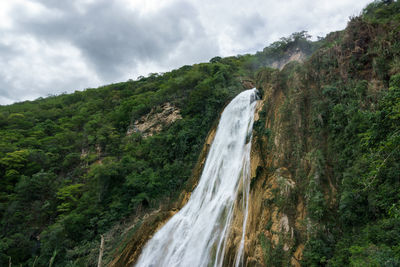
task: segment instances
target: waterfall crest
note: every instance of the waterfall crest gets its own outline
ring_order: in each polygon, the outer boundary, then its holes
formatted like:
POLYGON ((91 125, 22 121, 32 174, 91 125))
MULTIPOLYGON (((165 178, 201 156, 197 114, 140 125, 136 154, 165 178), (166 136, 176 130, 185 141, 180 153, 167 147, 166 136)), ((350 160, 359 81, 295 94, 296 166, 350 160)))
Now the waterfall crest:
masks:
POLYGON ((200 179, 187 204, 164 225, 145 246, 137 262, 136 267, 161 267, 180 266, 184 267, 211 266, 222 266, 236 198, 242 193, 243 217, 242 236, 235 259, 235 266, 242 265, 244 241, 247 216, 250 181, 250 152, 252 131, 256 101, 258 94, 256 88, 242 92, 232 100, 223 112, 200 179))

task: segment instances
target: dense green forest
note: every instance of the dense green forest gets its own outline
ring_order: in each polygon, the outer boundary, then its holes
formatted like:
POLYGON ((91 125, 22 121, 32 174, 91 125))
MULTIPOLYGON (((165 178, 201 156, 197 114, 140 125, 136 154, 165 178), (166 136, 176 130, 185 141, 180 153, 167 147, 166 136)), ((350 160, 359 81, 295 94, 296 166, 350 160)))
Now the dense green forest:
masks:
POLYGON ((100 234, 105 232, 117 221, 133 215, 143 209, 155 207, 162 201, 174 197, 190 175, 207 133, 217 118, 223 106, 242 89, 238 76, 247 74, 241 66, 248 58, 244 56, 212 60, 215 62, 183 67, 163 75, 152 74, 145 78, 83 91, 0 107, 0 139, 1 215, 0 265, 5 266, 11 258, 13 264, 23 263, 31 266, 35 261, 38 266, 46 266, 53 257, 57 266, 87 262, 95 264, 100 234), (180 110, 182 119, 164 127, 161 133, 144 138, 138 131, 127 134, 129 128, 135 120, 167 101, 180 110), (90 255, 92 248, 96 252, 90 255))
MULTIPOLYGON (((299 32, 275 42, 256 54, 223 58, 215 57, 210 62, 187 66, 162 74, 154 74, 125 82, 0 107, 0 266, 16 265, 31 266, 94 266, 97 262, 100 236, 122 222, 134 220, 136 215, 158 208, 160 204, 176 199, 191 174, 208 132, 218 121, 218 117, 224 106, 244 88, 242 80, 258 81, 266 78, 279 90, 297 90, 290 81, 294 76, 301 77, 303 86, 311 86, 313 90, 302 90, 310 108, 311 127, 307 133, 316 140, 326 140, 315 144, 320 149, 315 154, 321 167, 328 165, 334 174, 338 192, 337 205, 327 206, 319 183, 309 183, 306 187, 308 215, 313 223, 305 248, 303 262, 304 266, 400 266, 400 7, 399 1, 375 1, 366 7, 360 17, 351 18, 346 30, 333 33, 316 42, 311 42, 306 32, 299 32), (165 102, 178 109, 182 119, 162 124, 162 130, 147 137, 133 126, 146 114, 161 112, 165 102), (281 71, 266 67, 298 48, 310 58, 304 63, 290 63, 281 71)), ((106 262, 112 259, 112 248, 104 254, 106 262)), ((117 235, 112 246, 122 241, 117 235)), ((270 135, 265 128, 261 134, 270 135)))
MULTIPOLYGON (((306 245, 300 262, 304 266, 400 266, 400 3, 396 1, 375 1, 366 7, 360 16, 351 18, 345 30, 329 34, 307 61, 302 64, 294 62, 290 63, 281 71, 269 68, 260 69, 257 75, 258 86, 271 91, 272 97, 282 91, 285 99, 277 113, 282 114, 280 133, 264 127, 266 119, 273 121, 274 112, 270 112, 274 104, 267 101, 261 113, 261 120, 255 123, 256 136, 265 136, 267 141, 278 135, 287 143, 283 158, 297 185, 297 191, 288 199, 279 201, 276 205, 290 216, 296 208, 299 198, 306 202, 307 218, 304 222, 303 232, 296 232, 292 242, 306 245)), ((273 249, 262 234, 260 240, 267 266, 290 266, 291 252, 284 251, 281 244, 273 249)), ((262 146, 266 159, 275 144, 262 146)))
POLYGON ((338 190, 337 204, 332 207, 327 206, 316 191, 309 195, 309 215, 318 225, 306 245, 304 265, 309 266, 327 265, 332 266, 400 266, 400 41, 400 3, 396 1, 375 1, 364 9, 361 17, 352 18, 346 30, 338 39, 346 62, 342 63, 331 53, 326 53, 330 48, 321 49, 310 61, 311 66, 315 64, 321 66, 319 71, 314 73, 314 77, 321 86, 313 101, 314 135, 327 136, 327 146, 322 145, 325 155, 318 159, 320 165, 326 164, 332 169, 338 190), (318 121, 317 115, 322 115, 322 122, 318 121), (338 68, 341 64, 345 69, 338 68), (339 75, 338 71, 346 72, 339 75))
POLYGON ((215 57, 210 62, 180 68, 164 74, 153 73, 137 79, 71 94, 65 94, 0 107, 0 174, 1 178, 0 207, 1 232, 0 247, 0 266, 8 263, 44 266, 53 261, 57 266, 83 264, 96 264, 100 234, 105 233, 116 223, 176 198, 192 171, 209 130, 215 124, 222 109, 236 94, 245 89, 241 83, 241 79, 251 79, 253 73, 271 53, 280 58, 288 45, 300 44, 309 48, 314 46, 306 37, 306 33, 302 32, 283 39, 273 45, 273 52, 261 53, 256 57, 249 55, 225 58, 215 57), (166 102, 180 110, 181 119, 163 127, 161 132, 145 138, 140 131, 132 129, 134 122, 150 112, 160 110, 166 102))

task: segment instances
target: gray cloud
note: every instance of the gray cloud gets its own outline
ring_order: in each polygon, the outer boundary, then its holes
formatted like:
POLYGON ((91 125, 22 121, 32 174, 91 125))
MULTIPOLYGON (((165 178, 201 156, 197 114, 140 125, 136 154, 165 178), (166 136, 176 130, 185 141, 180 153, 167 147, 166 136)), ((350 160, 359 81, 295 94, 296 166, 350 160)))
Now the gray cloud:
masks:
POLYGON ((41 20, 23 19, 17 22, 20 31, 28 31, 43 40, 50 43, 55 41, 70 42, 81 51, 84 58, 106 81, 119 75, 129 66, 134 66, 144 61, 163 61, 171 51, 190 35, 188 29, 194 32, 192 34, 200 37, 203 33, 202 25, 196 20, 196 10, 188 3, 176 2, 158 11, 150 16, 145 16, 136 11, 128 10, 122 5, 112 1, 101 0, 86 6, 84 12, 80 11, 70 2, 58 6, 52 1, 39 1, 60 14, 60 15, 48 20, 41 20))
POLYGON ((333 30, 338 30, 344 27, 348 16, 358 13, 369 0, 352 1, 342 0, 332 1, 290 0, 286 1, 258 0, 251 1, 239 0, 165 0, 161 1, 155 0, 138 1, 134 0, 73 0, 65 1, 43 0, 20 0, 0 3, 0 104, 4 104, 67 91, 81 90, 88 87, 95 87, 108 83, 121 81, 151 72, 167 71, 184 65, 207 61, 217 55, 226 56, 257 51, 274 41, 295 31, 307 30, 314 35, 322 35, 333 30))
POLYGON ((14 98, 10 94, 9 88, 13 88, 12 87, 2 73, 0 75, 0 97, 1 97, 5 100, 11 100, 14 98))
POLYGON ((247 37, 254 38, 258 30, 264 28, 265 26, 265 21, 261 16, 261 15, 257 13, 254 13, 250 15, 245 15, 241 17, 237 18, 237 23, 238 31, 236 35, 238 38, 243 37, 247 37))
POLYGON ((2 61, 6 61, 14 57, 18 52, 16 49, 9 45, 4 44, 0 43, 0 60, 2 61))

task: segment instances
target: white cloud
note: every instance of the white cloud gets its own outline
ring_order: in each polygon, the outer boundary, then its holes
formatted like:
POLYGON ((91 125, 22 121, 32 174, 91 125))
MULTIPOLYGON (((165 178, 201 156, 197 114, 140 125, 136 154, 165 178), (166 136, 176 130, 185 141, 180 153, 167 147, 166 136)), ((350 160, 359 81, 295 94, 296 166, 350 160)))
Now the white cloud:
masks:
POLYGON ((94 84, 100 85, 105 81, 101 81, 95 72, 88 67, 81 59, 81 54, 79 50, 67 43, 56 43, 50 44, 40 41, 29 35, 19 35, 17 36, 11 36, 7 38, 3 38, 4 42, 14 49, 14 55, 0 61, 0 94, 4 97, 0 101, 6 104, 13 101, 30 100, 35 99, 41 96, 69 91, 76 89, 82 89, 94 84))
POLYGON ((329 32, 345 28, 349 16, 358 15, 369 0, 352 1, 344 0, 299 1, 293 0, 280 1, 266 0, 202 0, 145 0, 73 0, 65 1, 43 0, 15 0, 0 2, 0 105, 66 91, 72 91, 133 78, 153 72, 167 71, 184 65, 207 61, 214 56, 225 56, 256 52, 283 36, 287 36, 296 31, 307 30, 314 36, 323 36, 329 32))

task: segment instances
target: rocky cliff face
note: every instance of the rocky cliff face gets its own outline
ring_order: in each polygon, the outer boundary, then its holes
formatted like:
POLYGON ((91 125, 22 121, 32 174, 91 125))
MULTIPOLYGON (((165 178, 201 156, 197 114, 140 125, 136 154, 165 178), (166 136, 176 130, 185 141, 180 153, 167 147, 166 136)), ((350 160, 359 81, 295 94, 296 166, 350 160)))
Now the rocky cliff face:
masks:
MULTIPOLYGON (((355 222, 369 231, 369 226, 362 225, 369 220, 373 222, 378 217, 390 217, 395 204, 388 210, 381 211, 368 199, 373 190, 366 188, 364 192, 359 191, 359 179, 365 172, 363 162, 354 170, 352 166, 358 155, 367 155, 359 149, 362 131, 366 129, 371 120, 378 112, 379 102, 388 92, 389 83, 399 71, 399 21, 388 24, 371 23, 361 18, 352 18, 346 30, 328 35, 323 44, 311 57, 301 51, 292 50, 279 60, 265 64, 274 68, 260 68, 254 77, 241 80, 244 88, 258 87, 263 96, 257 107, 253 132, 251 159, 251 176, 250 201, 244 249, 244 266, 292 266, 325 265, 340 266, 349 265, 352 242, 342 238, 343 233, 358 238, 354 231, 355 222), (373 209, 368 211, 356 209, 360 204, 373 209), (354 200, 343 194, 344 189, 351 196, 363 200, 354 200), (365 222, 359 223, 356 216, 364 216, 365 222), (345 172, 353 172, 351 177, 345 172), (351 214, 343 216, 341 212, 351 214), (345 189, 343 183, 348 183, 345 189)), ((225 259, 226 266, 232 266, 242 233, 243 213, 240 196, 235 206, 235 212, 227 245, 225 259)), ((160 225, 175 212, 170 210, 162 219, 147 224, 143 240, 137 247, 134 240, 114 262, 111 266, 122 266, 135 260, 141 247, 160 225)), ((211 144, 212 132, 196 168, 191 188, 185 192, 191 192, 199 176, 207 151, 207 144, 211 144)), ((370 245, 373 241, 364 236, 359 243, 367 241, 366 250, 381 255, 373 250, 379 245, 370 245)), ((360 252, 353 257, 359 262, 368 263, 370 259, 360 252)), ((183 193, 176 210, 184 204, 190 193, 183 193)), ((389 227, 385 218, 382 228, 389 227)), ((380 249, 387 249, 386 243, 380 249)), ((381 179, 386 182, 384 174, 381 179)))
POLYGON ((274 68, 282 70, 284 66, 290 62, 296 61, 299 62, 304 62, 304 61, 308 56, 306 53, 299 48, 297 47, 298 48, 291 49, 285 52, 284 56, 278 60, 273 61, 270 65, 273 69, 274 68))
MULTIPOLYGON (((246 232, 245 255, 245 266, 306 266, 312 263, 327 264, 328 259, 323 257, 343 257, 343 251, 333 252, 336 240, 341 240, 345 227, 339 224, 348 219, 341 213, 345 210, 351 214, 356 207, 345 207, 344 196, 340 195, 344 179, 351 179, 344 169, 347 163, 349 169, 353 170, 352 162, 358 160, 354 151, 358 149, 353 142, 360 142, 354 136, 360 136, 360 126, 370 123, 370 115, 366 115, 363 123, 360 114, 373 114, 381 97, 387 93, 387 86, 390 75, 398 72, 376 62, 396 58, 393 36, 386 34, 381 25, 369 23, 359 18, 353 18, 345 31, 329 35, 324 46, 302 63, 296 62, 289 62, 284 65, 274 64, 281 70, 265 68, 257 73, 255 86, 264 94, 256 112, 251 159, 251 184, 249 217, 246 232), (383 46, 386 54, 375 54, 383 46), (354 113, 347 111, 341 113, 340 108, 352 109, 354 113), (339 155, 347 158, 347 162, 343 162, 339 155), (341 140, 348 133, 348 140, 341 140), (339 120, 339 114, 346 114, 339 120)), ((230 246, 226 257, 229 261, 234 255, 241 223, 238 219, 233 223, 230 246)), ((360 180, 360 171, 352 175, 355 181, 360 180)), ((240 204, 235 212, 241 214, 240 204)), ((352 188, 349 192, 354 192, 360 189, 352 188)), ((365 264, 370 260, 360 259, 365 264)))
POLYGON ((138 132, 141 133, 142 137, 145 138, 161 132, 164 127, 171 124, 177 120, 182 119, 179 109, 168 102, 167 102, 162 105, 153 108, 150 112, 134 122, 129 128, 126 135, 130 135, 134 132, 138 132))
MULTIPOLYGON (((293 166, 290 161, 291 147, 291 141, 286 133, 287 129, 286 121, 282 117, 286 115, 282 111, 286 103, 286 96, 282 90, 277 90, 270 81, 270 77, 263 77, 261 74, 258 78, 258 87, 263 93, 263 99, 258 104, 255 117, 254 135, 252 143, 251 160, 251 181, 250 204, 246 234, 245 252, 246 266, 271 266, 276 260, 289 263, 295 266, 300 266, 299 260, 301 260, 304 245, 307 222, 304 196, 298 193, 299 189, 293 173, 289 169, 293 166)), ((228 260, 234 256, 235 246, 238 245, 235 241, 241 232, 241 222, 237 220, 233 223, 230 246, 227 255, 228 260), (233 253, 230 256, 229 251, 233 253)), ((302 117, 299 113, 294 120, 298 120, 297 129, 302 129, 302 117)), ((291 132, 293 138, 302 139, 300 132, 291 132)), ((240 215, 241 211, 238 207, 234 212, 240 215)), ((305 168, 308 163, 304 162, 305 168)))
MULTIPOLYGON (((251 162, 251 183, 250 202, 244 251, 245 266, 271 266, 271 260, 277 259, 298 266, 301 259, 305 241, 306 215, 306 210, 303 196, 297 195, 298 189, 292 174, 289 170, 288 158, 292 148, 287 136, 282 132, 288 130, 282 110, 287 103, 284 90, 277 90, 273 77, 291 67, 303 62, 307 56, 299 49, 286 51, 284 56, 271 64, 277 69, 259 73, 255 79, 247 78, 242 80, 243 87, 249 89, 255 86, 263 93, 263 99, 258 103, 255 117, 254 136, 252 141, 251 162)), ((196 167, 185 191, 181 193, 179 200, 167 205, 145 216, 132 238, 127 239, 127 245, 123 248, 122 253, 118 253, 109 266, 125 266, 133 264, 139 256, 142 248, 158 229, 186 203, 200 176, 209 149, 216 131, 215 127, 210 132, 196 167)), ((235 206, 235 212, 226 251, 224 266, 232 266, 242 234, 243 212, 240 197, 235 206)), ((140 129, 146 134, 157 130, 158 116, 168 118, 172 115, 179 116, 179 112, 168 107, 161 112, 157 113, 153 110, 139 121, 135 122, 135 129, 140 129)), ((303 117, 299 114, 296 119, 298 119, 297 130, 301 131, 303 117)))

